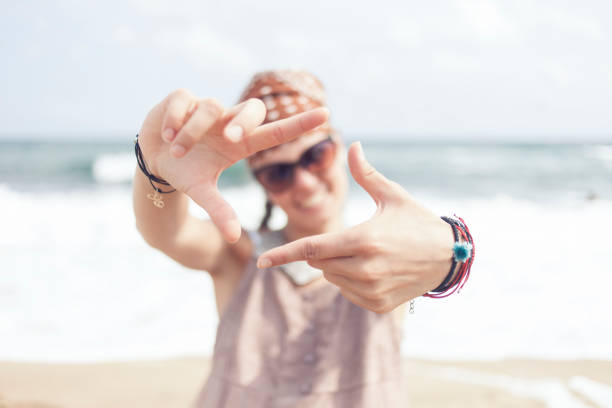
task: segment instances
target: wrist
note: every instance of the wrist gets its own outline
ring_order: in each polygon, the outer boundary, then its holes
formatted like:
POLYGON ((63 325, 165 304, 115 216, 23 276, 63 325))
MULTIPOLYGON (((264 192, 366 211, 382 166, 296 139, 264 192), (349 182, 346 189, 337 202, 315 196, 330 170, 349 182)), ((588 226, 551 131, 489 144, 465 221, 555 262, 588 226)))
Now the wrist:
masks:
POLYGON ((161 194, 169 194, 177 191, 167 181, 152 173, 145 160, 138 140, 139 135, 137 134, 134 141, 135 147, 135 153, 138 166, 143 175, 148 179, 149 183, 154 190, 154 194, 148 194, 147 198, 151 199, 156 207, 163 208, 164 204, 161 194))
POLYGON ((436 236, 437 248, 435 261, 432 270, 432 274, 436 279, 432 279, 436 284, 429 289, 432 290, 441 286, 447 279, 448 275, 456 270, 455 263, 453 261, 453 246, 455 242, 455 238, 453 230, 451 226, 440 218, 437 218, 437 223, 438 227, 436 236))

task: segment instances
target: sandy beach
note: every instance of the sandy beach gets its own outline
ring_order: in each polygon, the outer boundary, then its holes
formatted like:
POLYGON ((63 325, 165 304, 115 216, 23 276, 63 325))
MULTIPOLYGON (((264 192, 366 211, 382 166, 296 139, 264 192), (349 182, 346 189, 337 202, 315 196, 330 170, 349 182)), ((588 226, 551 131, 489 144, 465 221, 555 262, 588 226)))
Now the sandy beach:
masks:
MULTIPOLYGON (((406 387, 411 391, 411 407, 605 407, 612 397, 612 361, 577 360, 573 361, 559 361, 524 359, 511 359, 498 362, 461 362, 406 359, 404 367, 406 374, 406 387)), ((137 407, 160 408, 189 406, 206 377, 209 369, 209 359, 204 357, 187 357, 164 360, 87 364, 0 363, 0 408, 58 408, 137 407)))

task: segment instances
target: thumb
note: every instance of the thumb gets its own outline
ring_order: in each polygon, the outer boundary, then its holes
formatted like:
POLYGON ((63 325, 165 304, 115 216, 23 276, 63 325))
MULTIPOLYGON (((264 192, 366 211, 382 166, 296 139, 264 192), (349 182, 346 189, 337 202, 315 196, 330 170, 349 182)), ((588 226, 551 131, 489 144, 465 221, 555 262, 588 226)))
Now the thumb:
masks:
POLYGON ((192 198, 194 202, 203 208, 209 215, 212 221, 220 231, 225 240, 231 243, 237 242, 241 234, 241 227, 236 214, 230 205, 223 198, 215 185, 205 185, 200 184, 189 189, 186 194, 192 198))
POLYGON ((376 170, 366 159, 360 142, 353 142, 349 148, 348 155, 348 162, 351 173, 356 182, 369 193, 379 207, 386 203, 394 201, 404 193, 403 188, 396 183, 388 179, 376 170))

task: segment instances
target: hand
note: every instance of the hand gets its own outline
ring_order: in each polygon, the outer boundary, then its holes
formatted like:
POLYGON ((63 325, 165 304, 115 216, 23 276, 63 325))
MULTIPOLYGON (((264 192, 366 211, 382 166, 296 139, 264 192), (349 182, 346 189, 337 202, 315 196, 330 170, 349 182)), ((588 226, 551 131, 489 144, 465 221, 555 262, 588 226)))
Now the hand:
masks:
POLYGON ((350 170, 354 178, 369 194, 377 204, 377 211, 371 219, 347 230, 303 238, 270 250, 259 256, 258 267, 274 266, 305 259, 311 266, 322 270, 325 278, 339 287, 342 294, 355 304, 378 313, 389 312, 398 306, 435 288, 441 283, 449 272, 452 261, 452 247, 454 239, 451 227, 430 211, 418 204, 400 185, 385 178, 366 161, 360 143, 354 143, 349 150, 348 157, 350 170))
POLYGON ((187 90, 178 90, 173 92, 151 110, 144 121, 139 136, 139 143, 148 167, 152 173, 168 181, 175 189, 184 193, 205 209, 225 239, 230 242, 239 240, 241 229, 236 214, 220 194, 217 188, 217 182, 221 172, 238 161, 256 152, 288 141, 324 123, 328 117, 328 109, 320 108, 261 126, 266 114, 265 105, 258 99, 250 99, 227 110, 215 99, 198 99, 187 90))

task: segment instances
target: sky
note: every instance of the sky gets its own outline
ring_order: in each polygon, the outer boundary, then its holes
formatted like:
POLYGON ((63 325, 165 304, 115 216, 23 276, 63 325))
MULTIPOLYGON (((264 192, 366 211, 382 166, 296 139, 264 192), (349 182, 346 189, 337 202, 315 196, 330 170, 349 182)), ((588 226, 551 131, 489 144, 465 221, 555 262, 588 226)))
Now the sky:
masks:
POLYGON ((364 2, 354 1, 204 1, 112 0, 108 1, 2 1, 0 48, 2 59, 0 66, 0 137, 35 134, 45 137, 120 137, 136 133, 148 111, 175 88, 187 88, 200 97, 215 97, 227 106, 233 105, 254 72, 274 68, 304 68, 316 74, 327 88, 333 124, 347 134, 371 136, 388 135, 399 137, 516 138, 539 140, 594 138, 612 141, 612 32, 609 22, 612 15, 612 3, 606 0, 564 1, 469 0, 395 1, 364 2))

